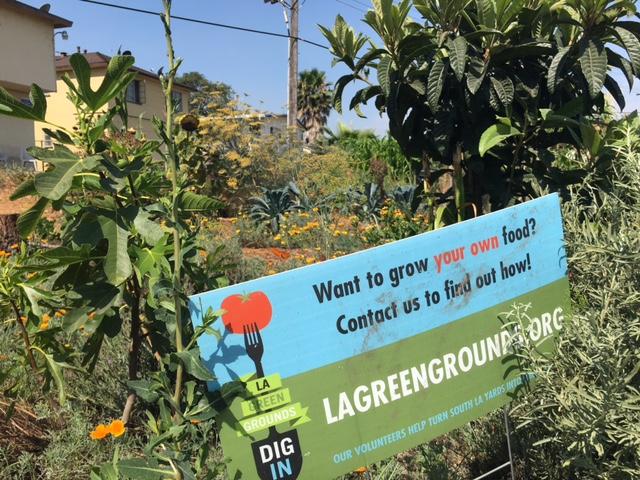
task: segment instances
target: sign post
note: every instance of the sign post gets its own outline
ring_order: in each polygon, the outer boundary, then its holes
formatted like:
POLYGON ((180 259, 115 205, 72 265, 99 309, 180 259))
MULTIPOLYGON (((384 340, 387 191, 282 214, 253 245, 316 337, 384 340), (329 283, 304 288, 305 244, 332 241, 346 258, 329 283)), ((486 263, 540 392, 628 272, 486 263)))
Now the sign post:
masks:
POLYGON ((540 351, 551 351, 570 304, 559 196, 551 195, 473 220, 326 262, 191 297, 190 309, 196 324, 208 310, 219 311, 225 328, 220 341, 214 335, 201 337, 199 344, 204 361, 217 377, 208 387, 218 395, 220 435, 226 456, 230 459, 229 477, 262 480, 331 478, 378 461, 449 432, 508 403, 513 392, 530 379, 520 372, 514 353, 514 342, 532 341, 540 351), (503 327, 504 317, 518 305, 526 313, 524 323, 508 330, 503 327))

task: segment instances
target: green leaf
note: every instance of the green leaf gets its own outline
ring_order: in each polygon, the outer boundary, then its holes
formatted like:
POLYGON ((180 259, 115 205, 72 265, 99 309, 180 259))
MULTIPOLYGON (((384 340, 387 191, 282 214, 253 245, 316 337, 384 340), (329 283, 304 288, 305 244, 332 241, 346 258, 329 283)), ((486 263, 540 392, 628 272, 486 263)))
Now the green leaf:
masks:
POLYGON ((153 403, 158 399, 159 395, 158 390, 162 388, 162 385, 157 382, 146 380, 136 380, 132 381, 128 381, 127 384, 136 394, 138 396, 148 403, 153 403))
POLYGON ((118 462, 118 469, 121 475, 130 480, 163 480, 167 478, 174 478, 173 470, 168 467, 160 466, 155 460, 135 459, 126 459, 118 462))
POLYGON ((437 111, 439 102, 443 90, 445 74, 445 65, 442 60, 438 59, 433 64, 428 76, 428 83, 427 92, 428 104, 432 111, 437 111))
POLYGON ((184 191, 180 196, 180 206, 184 212, 208 212, 212 213, 224 207, 224 204, 219 200, 189 191, 184 191))
POLYGON ((33 178, 29 178, 20 184, 12 194, 9 198, 13 201, 23 198, 27 196, 34 196, 38 193, 35 187, 35 183, 33 178))
POLYGON ((640 75, 640 42, 634 34, 623 28, 619 27, 615 28, 615 32, 622 46, 627 52, 631 61, 636 76, 640 75))
POLYGON ((47 107, 46 98, 41 88, 33 83, 30 90, 29 97, 31 102, 31 106, 26 105, 12 95, 2 87, 0 87, 0 114, 28 120, 44 122, 45 120, 47 107))
POLYGON ((117 286, 124 282, 132 274, 132 267, 128 251, 129 232, 122 224, 116 211, 115 217, 100 215, 97 219, 101 229, 103 237, 108 241, 108 250, 105 258, 104 271, 110 283, 117 286))
POLYGON ((78 86, 76 88, 68 77, 63 79, 71 89, 75 91, 84 103, 93 111, 97 111, 122 92, 135 77, 137 73, 129 71, 134 66, 135 60, 132 56, 118 56, 112 57, 108 64, 106 73, 98 90, 94 91, 91 87, 90 81, 91 77, 91 68, 84 55, 77 53, 70 57, 70 63, 73 69, 78 86))
POLYGON ((512 80, 508 77, 501 78, 491 77, 490 79, 492 88, 499 100, 503 107, 508 107, 513 101, 515 92, 514 87, 512 80))
POLYGON ((607 57, 606 52, 601 44, 596 44, 594 41, 590 40, 583 46, 579 60, 582 71, 589 87, 590 98, 594 98, 601 93, 607 72, 607 57))
POLYGON ((571 47, 560 48, 557 54, 553 58, 549 68, 547 79, 547 85, 549 92, 553 94, 555 91, 558 80, 559 75, 562 73, 563 67, 566 62, 567 55, 570 51, 571 47))
POLYGON ((469 73, 467 76, 467 86, 470 92, 474 95, 477 93, 480 88, 485 77, 486 72, 485 63, 481 59, 473 57, 469 62, 469 73))
POLYGON ((44 212, 50 203, 49 199, 42 197, 28 210, 22 213, 17 220, 17 225, 18 231, 21 237, 26 238, 33 232, 44 212))
POLYGON ((380 59, 378 66, 377 73, 378 81, 383 92, 387 97, 390 92, 390 87, 391 83, 390 76, 392 64, 392 60, 390 56, 385 56, 380 59))
POLYGON ((214 380, 215 378, 204 364, 197 350, 187 350, 185 351, 172 353, 170 357, 176 357, 183 364, 186 371, 191 375, 199 380, 208 381, 214 380))
POLYGON ((92 169, 98 164, 100 157, 94 156, 83 158, 77 156, 66 147, 57 144, 54 149, 47 149, 33 148, 29 149, 29 153, 39 160, 51 164, 54 168, 45 172, 37 174, 34 181, 36 189, 40 195, 51 200, 59 200, 68 192, 72 185, 74 176, 86 170, 92 169))
POLYGON ((513 126, 502 123, 493 125, 484 131, 480 139, 479 146, 479 152, 482 157, 493 147, 501 143, 508 138, 514 136, 523 135, 520 131, 513 126))
POLYGON ((607 75, 605 79, 604 86, 616 102, 620 110, 623 111, 625 107, 626 103, 625 97, 618 84, 611 76, 607 75))
POLYGON ((137 231, 148 245, 153 246, 160 241, 164 234, 162 227, 151 219, 150 213, 146 210, 141 208, 135 217, 133 223, 137 231))
POLYGON ((458 81, 462 81, 467 61, 467 54, 468 44, 465 38, 460 36, 451 41, 448 42, 450 61, 451 66, 458 81))
POLYGON ((55 383, 58 390, 58 400, 60 405, 64 406, 66 402, 66 394, 64 384, 63 368, 68 368, 76 370, 80 370, 64 362, 56 361, 53 355, 47 353, 37 346, 30 347, 41 354, 46 359, 46 366, 48 371, 55 383))

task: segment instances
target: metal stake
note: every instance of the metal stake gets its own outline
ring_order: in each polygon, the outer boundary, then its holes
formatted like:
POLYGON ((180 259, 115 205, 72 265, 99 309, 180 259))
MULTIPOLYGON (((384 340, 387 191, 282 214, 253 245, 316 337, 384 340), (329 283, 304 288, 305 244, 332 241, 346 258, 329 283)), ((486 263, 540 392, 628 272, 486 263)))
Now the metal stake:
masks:
POLYGON ((513 459, 511 444, 511 439, 509 421, 507 408, 506 404, 503 409, 507 440, 510 467, 511 469, 511 480, 515 480, 515 475, 513 459))

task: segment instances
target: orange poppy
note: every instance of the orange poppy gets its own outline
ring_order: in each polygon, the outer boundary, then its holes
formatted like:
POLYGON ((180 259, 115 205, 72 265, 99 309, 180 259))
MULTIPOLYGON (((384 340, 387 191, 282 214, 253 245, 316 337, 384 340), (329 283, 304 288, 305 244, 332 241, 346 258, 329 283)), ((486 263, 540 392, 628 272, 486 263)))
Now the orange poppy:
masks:
POLYGON ((116 438, 121 436, 126 432, 126 428, 124 423, 120 420, 116 420, 112 421, 108 428, 109 433, 115 437, 117 437, 116 438))
POLYGON ((96 427, 90 434, 90 438, 93 440, 101 440, 108 436, 110 432, 108 428, 103 424, 100 424, 96 426, 96 427))

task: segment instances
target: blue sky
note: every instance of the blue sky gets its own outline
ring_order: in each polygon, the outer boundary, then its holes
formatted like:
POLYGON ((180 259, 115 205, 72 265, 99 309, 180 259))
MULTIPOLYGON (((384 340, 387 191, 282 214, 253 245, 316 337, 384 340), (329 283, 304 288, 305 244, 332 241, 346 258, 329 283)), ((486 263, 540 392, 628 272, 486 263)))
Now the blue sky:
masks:
MULTIPOLYGON (((271 37, 188 23, 176 20, 174 24, 174 36, 176 52, 184 61, 181 71, 200 71, 210 79, 229 83, 242 98, 256 108, 279 113, 286 113, 288 39, 271 37)), ((56 36, 56 51, 74 52, 77 47, 112 55, 120 48, 132 51, 139 66, 155 71, 165 63, 164 36, 160 20, 152 16, 108 8, 75 0, 50 0, 52 13, 72 20, 75 24, 68 30, 69 40, 63 41, 60 35, 56 36)), ((174 0, 174 14, 182 16, 270 31, 286 34, 282 6, 266 4, 261 0, 174 0)), ((350 23, 359 24, 368 0, 305 0, 301 8, 300 37, 323 44, 327 43, 316 25, 333 25, 336 14, 342 14, 350 23)), ((318 68, 327 72, 328 79, 333 82, 347 71, 343 66, 331 67, 332 58, 328 50, 302 43, 300 47, 300 69, 318 68)), ((355 128, 371 128, 382 134, 387 130, 386 119, 382 119, 374 108, 366 109, 367 119, 361 119, 350 113, 340 116, 335 112, 331 114, 330 125, 333 129, 341 121, 355 128)), ((105 0, 110 3, 157 11, 161 9, 161 0, 105 0)), ((44 1, 22 0, 38 7, 44 1)))
MULTIPOLYGON (((286 112, 287 90, 287 38, 278 38, 183 22, 176 20, 174 24, 174 37, 177 54, 185 60, 181 72, 200 71, 212 80, 226 82, 232 86, 242 99, 258 109, 281 113, 286 112)), ((132 51, 140 67, 155 71, 165 63, 165 47, 162 27, 159 18, 86 3, 76 0, 50 0, 52 13, 68 18, 74 22, 67 41, 63 41, 60 35, 56 36, 56 51, 73 52, 78 48, 114 55, 119 48, 132 51)), ((286 33, 282 8, 278 5, 264 4, 263 0, 174 0, 174 14, 216 22, 282 33, 286 33)), ((300 37, 323 44, 327 43, 316 25, 332 26, 337 13, 343 15, 347 21, 361 31, 368 32, 368 27, 360 22, 369 0, 302 0, 300 37)), ((343 65, 331 66, 332 58, 328 50, 302 43, 300 49, 300 69, 318 68, 327 72, 328 79, 334 82, 347 71, 343 65)), ((364 109, 367 119, 361 119, 348 111, 343 117, 333 112, 330 119, 330 127, 334 129, 339 121, 355 128, 369 128, 383 134, 387 129, 386 118, 381 118, 374 107, 364 109)), ((111 3, 157 11, 161 10, 161 0, 104 0, 111 3)), ((640 82, 636 82, 634 89, 627 97, 627 112, 640 107, 640 82)), ((38 7, 45 0, 22 0, 38 7)), ((627 93, 626 82, 616 75, 624 92, 627 93)), ((346 89, 345 99, 354 91, 346 89)))

